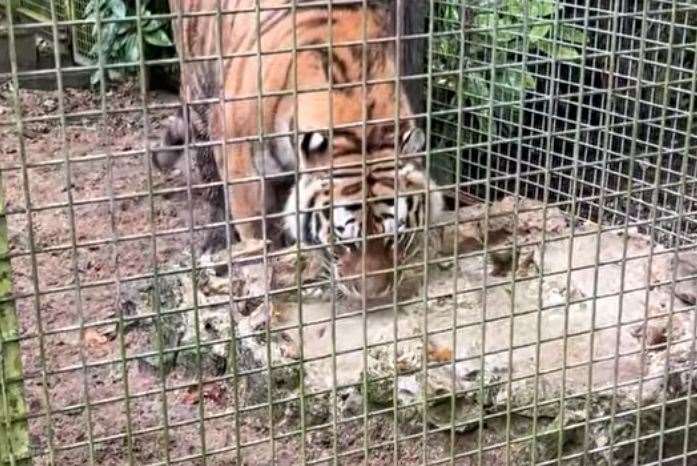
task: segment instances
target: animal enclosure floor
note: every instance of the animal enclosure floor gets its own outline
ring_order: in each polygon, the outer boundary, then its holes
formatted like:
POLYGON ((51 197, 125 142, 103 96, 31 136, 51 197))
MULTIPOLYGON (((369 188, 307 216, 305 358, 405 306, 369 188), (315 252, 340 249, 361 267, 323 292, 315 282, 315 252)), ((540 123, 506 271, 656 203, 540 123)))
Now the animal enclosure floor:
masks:
MULTIPOLYGON (((145 119, 138 84, 129 82, 109 90, 102 102, 97 91, 66 89, 61 103, 57 92, 20 90, 23 139, 18 138, 12 89, 8 83, 0 83, 0 168, 6 196, 16 305, 21 324, 23 367, 34 464, 81 465, 85 464, 120 465, 131 459, 137 464, 163 463, 168 460, 177 464, 201 464, 202 440, 211 455, 205 464, 235 465, 234 403, 227 382, 214 380, 203 385, 203 403, 199 403, 193 376, 177 368, 164 379, 138 357, 150 338, 150 327, 131 325, 121 344, 116 328, 116 311, 121 292, 115 281, 151 274, 155 263, 162 273, 186 259, 193 248, 199 248, 203 235, 189 233, 190 215, 199 226, 208 220, 208 204, 199 193, 193 193, 191 210, 186 192, 149 197, 150 176, 154 190, 187 186, 181 173, 166 177, 155 171, 150 174, 143 150, 147 138, 145 126, 150 128, 149 140, 156 140, 161 123, 174 109, 150 109, 145 119), (26 197, 36 211, 26 217, 26 197), (64 160, 69 157, 69 186, 64 160), (166 421, 169 427, 167 437, 161 427, 166 421), (61 106, 66 117, 61 130, 61 106), (208 418, 201 429, 200 414, 208 418), (70 194, 73 212, 66 206, 70 194), (131 401, 123 401, 127 389, 131 401), (104 104, 108 116, 100 114, 104 104), (21 167, 26 166, 26 182, 21 167), (74 255, 73 240, 78 246, 74 255)), ((272 446, 267 442, 257 443, 269 436, 267 412, 253 411, 240 417, 240 442, 257 444, 241 451, 245 464, 269 464, 272 446)), ((429 459, 445 458, 450 450, 449 433, 428 434, 425 446, 420 439, 401 442, 399 455, 403 464, 421 464, 424 452, 429 459)), ((329 428, 307 434, 305 457, 315 459, 331 456, 334 442, 329 428)), ((363 423, 359 421, 340 427, 336 440, 339 452, 363 447, 363 423)), ((277 463, 294 464, 300 460, 300 437, 292 436, 274 442, 277 463)), ((392 464, 392 444, 369 450, 368 464, 392 464)), ((149 91, 148 106, 153 107, 176 102, 176 96, 149 91)), ((370 422, 371 444, 390 440, 380 422, 370 422)), ((471 438, 457 438, 456 451, 473 448, 471 438)), ((347 465, 361 460, 361 453, 341 460, 347 465)), ((500 448, 484 454, 490 461, 500 456, 500 448)), ((199 176, 194 169, 192 182, 199 176)))
MULTIPOLYGON (((310 253, 303 254, 301 280, 306 289, 319 286, 323 293, 270 292, 266 300, 264 286, 278 291, 296 283, 296 247, 263 263, 261 241, 236 244, 231 251, 232 274, 222 275, 207 267, 193 280, 189 273, 175 274, 159 281, 160 309, 171 316, 160 328, 166 345, 193 348, 200 341, 205 370, 225 361, 235 361, 239 407, 254 410, 271 399, 277 400, 278 436, 301 428, 299 399, 305 398, 305 427, 312 430, 319 426, 350 422, 367 410, 369 420, 383 415, 384 431, 398 424, 401 437, 417 435, 424 429, 455 429, 462 440, 485 419, 483 432, 490 432, 497 421, 510 422, 512 464, 527 464, 533 451, 525 436, 534 435, 535 453, 540 461, 587 455, 591 464, 625 462, 636 456, 645 464, 657 459, 660 425, 680 427, 696 414, 683 403, 696 379, 694 350, 696 282, 683 280, 674 295, 671 284, 674 271, 679 279, 695 274, 695 253, 681 253, 678 270, 674 270, 676 254, 632 228, 604 226, 570 218, 557 208, 523 198, 506 197, 487 206, 476 204, 459 209, 456 228, 454 211, 439 220, 450 221, 451 226, 432 228, 429 275, 424 281, 421 265, 407 281, 412 283, 398 306, 363 311, 345 300, 332 301, 329 288, 316 284, 316 258, 310 253), (235 322, 236 347, 220 343, 220 336, 231 334, 231 314, 235 322), (636 452, 632 439, 648 435, 636 452), (230 307, 230 291, 241 301, 230 307), (662 400, 672 408, 660 415, 662 400), (483 238, 488 238, 487 258, 483 253, 483 238), (453 259, 456 231, 458 260, 453 259), (559 424, 564 426, 563 440, 559 440, 559 424)), ((148 282, 134 285, 122 311, 144 319, 153 313, 153 288, 148 282)), ((696 445, 697 436, 662 435, 665 456, 673 456, 696 445)), ((194 354, 189 349, 174 357, 173 364, 197 367, 194 354)), ((225 263, 226 251, 211 261, 225 263)), ((496 443, 505 443, 505 435, 500 431, 496 443)))
MULTIPOLYGON (((0 168, 6 196, 14 286, 21 326, 23 368, 34 464, 80 465, 160 464, 205 464, 200 455, 209 454, 205 465, 238 465, 235 444, 250 444, 239 452, 242 464, 298 464, 303 457, 313 461, 356 450, 338 462, 346 465, 362 462, 364 442, 368 444, 368 465, 392 464, 396 446, 400 464, 417 464, 475 451, 455 464, 478 464, 477 449, 482 449, 481 464, 505 464, 507 416, 489 417, 483 428, 452 435, 447 427, 403 432, 394 444, 394 415, 389 410, 364 418, 361 413, 335 427, 321 423, 310 430, 302 441, 295 428, 299 418, 297 404, 278 402, 271 420, 268 407, 250 408, 247 404, 236 418, 235 394, 225 376, 215 375, 216 367, 201 367, 203 382, 196 366, 177 364, 165 371, 166 354, 158 355, 153 319, 131 313, 120 328, 118 310, 134 301, 134 284, 149 280, 153 271, 172 277, 200 248, 203 234, 191 229, 205 224, 210 216, 207 202, 200 192, 187 193, 184 171, 166 176, 150 170, 143 149, 147 141, 155 142, 162 121, 175 110, 151 108, 145 114, 138 85, 129 82, 110 90, 103 100, 89 90, 66 90, 62 105, 56 92, 20 91, 23 139, 18 139, 11 88, 0 84, 0 168), (269 443, 270 427, 279 438, 269 443), (62 108, 66 117, 63 125, 58 117, 62 108), (27 198, 34 212, 27 217, 27 198), (167 194, 148 194, 154 190, 168 190, 167 194)), ((605 263, 593 277, 596 241, 593 231, 578 227, 587 234, 570 245, 563 237, 547 246, 543 265, 537 248, 521 249, 514 293, 510 271, 495 273, 488 285, 500 285, 483 298, 478 294, 484 263, 475 256, 461 261, 458 290, 473 289, 455 303, 446 295, 455 285, 451 267, 440 272, 443 297, 429 304, 433 348, 447 347, 453 335, 448 329, 453 308, 462 307, 456 339, 460 346, 448 351, 434 351, 434 363, 449 375, 451 358, 467 359, 479 354, 483 339, 493 367, 503 367, 503 371, 483 371, 505 382, 507 371, 522 379, 533 371, 529 351, 540 338, 549 340, 544 350, 555 367, 562 352, 558 341, 566 326, 578 332, 563 343, 573 350, 589 333, 590 315, 595 314, 598 327, 606 327, 594 347, 597 354, 615 346, 619 321, 624 335, 634 331, 644 314, 657 317, 643 335, 652 361, 663 357, 665 342, 664 304, 667 291, 658 286, 650 291, 661 299, 648 301, 645 283, 655 285, 654 268, 635 282, 625 277, 617 247, 629 244, 628 274, 644 266, 645 238, 639 235, 622 236, 615 232, 603 233, 600 254, 605 263), (512 337, 527 364, 510 367, 506 342, 512 337), (524 265, 558 275, 540 282, 525 275, 524 265), (546 304, 545 328, 535 327, 537 299, 546 304), (620 280, 625 280, 621 315, 616 302, 620 280), (606 297, 592 301, 594 279, 606 297), (578 271, 565 276, 566 260, 571 257, 578 271), (511 331, 511 314, 526 334, 511 331), (483 314, 489 323, 485 333, 477 325, 483 314), (482 298, 487 312, 480 314, 482 298)), ((308 330, 306 350, 326 360, 331 335, 317 326, 308 330)), ((584 355, 568 352, 568 381, 585 391, 584 355)), ((556 210, 542 229, 536 216, 520 218, 531 229, 567 232, 569 227, 556 210)), ((630 363, 622 367, 636 368, 642 331, 622 339, 630 363)), ((463 382, 478 386, 479 359, 462 362, 463 382)), ((507 406, 527 405, 530 400, 499 396, 488 401, 502 413, 507 406)), ((176 103, 176 96, 149 92, 149 107, 176 103)), ((594 373, 612 377, 614 359, 599 361, 594 373)), ((571 417, 583 411, 584 397, 566 401, 571 417)), ((665 257, 656 257, 662 281, 671 273, 665 257)), ((384 321, 392 336, 392 310, 370 318, 384 321)), ((511 438, 531 435, 512 423, 511 438)), ((306 422, 318 417, 309 398, 306 422)), ((308 379, 327 372, 327 365, 308 375, 308 379)), ((362 347, 348 336, 338 343, 362 347)), ((521 398, 532 393, 528 387, 520 388, 521 398)), ((662 391, 647 381, 644 390, 662 391)), ((290 349, 284 360, 298 360, 290 349)), ((289 322, 293 323, 294 313, 282 314, 289 322)), ((308 318, 313 310, 327 311, 308 305, 308 318)), ((199 182, 194 170, 190 182, 199 182)), ((501 237, 503 250, 510 244, 501 237)))

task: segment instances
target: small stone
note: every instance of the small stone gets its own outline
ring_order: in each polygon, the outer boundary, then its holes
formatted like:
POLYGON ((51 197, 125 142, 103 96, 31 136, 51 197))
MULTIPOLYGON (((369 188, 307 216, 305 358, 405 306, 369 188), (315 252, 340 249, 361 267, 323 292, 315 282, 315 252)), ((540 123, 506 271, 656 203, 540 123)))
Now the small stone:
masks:
POLYGON ((482 241, 481 234, 478 223, 470 219, 456 218, 448 219, 452 223, 433 230, 430 237, 432 246, 434 249, 439 251, 440 255, 445 257, 454 255, 456 251, 458 255, 468 253, 482 249, 482 241), (457 243, 457 252, 455 247, 457 243))
POLYGON ((309 283, 316 279, 320 276, 322 265, 318 251, 306 251, 302 245, 299 257, 297 246, 292 246, 284 251, 280 251, 276 259, 271 263, 273 272, 271 283, 271 289, 281 289, 295 287, 297 284, 297 278, 298 270, 300 271, 300 275, 301 284, 309 283))
POLYGON ((494 276, 506 276, 512 269, 514 262, 515 255, 512 247, 493 252, 491 252, 489 256, 493 267, 492 274, 494 276))
POLYGON ((673 265, 677 270, 676 284, 674 293, 681 300, 689 304, 693 304, 697 303, 697 252, 686 252, 678 255, 673 265))
POLYGON ((640 340, 644 337, 644 330, 645 328, 646 348, 652 350, 661 349, 665 347, 667 340, 667 330, 665 326, 650 323, 646 325, 644 324, 638 326, 632 331, 632 335, 640 340))
POLYGON ((359 415, 363 410, 363 398, 361 394, 356 391, 352 391, 348 396, 343 403, 342 410, 342 414, 346 417, 351 417, 359 415))
POLYGON ((450 348, 444 346, 440 346, 432 344, 429 344, 428 351, 428 356, 429 362, 434 362, 441 363, 450 362, 453 357, 453 350, 450 348))
POLYGON ((43 101, 42 105, 45 111, 49 112, 53 112, 57 108, 57 104, 55 100, 53 99, 47 99, 43 101))

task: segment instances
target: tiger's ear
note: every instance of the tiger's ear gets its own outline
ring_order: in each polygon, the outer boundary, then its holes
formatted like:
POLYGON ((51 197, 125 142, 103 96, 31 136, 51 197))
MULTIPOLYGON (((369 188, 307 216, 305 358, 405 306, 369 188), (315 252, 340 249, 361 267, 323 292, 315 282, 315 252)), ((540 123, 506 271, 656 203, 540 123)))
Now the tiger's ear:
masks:
POLYGON ((404 134, 400 154, 413 154, 423 151, 426 141, 426 136, 423 130, 415 126, 404 134))

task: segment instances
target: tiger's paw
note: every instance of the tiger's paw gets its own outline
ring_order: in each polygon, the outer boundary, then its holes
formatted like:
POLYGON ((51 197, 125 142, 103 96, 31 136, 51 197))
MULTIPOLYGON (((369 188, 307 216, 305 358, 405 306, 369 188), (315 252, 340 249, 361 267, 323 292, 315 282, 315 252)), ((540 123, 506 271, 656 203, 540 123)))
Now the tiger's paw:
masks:
POLYGON ((182 116, 169 116, 165 123, 160 145, 153 153, 153 163, 158 170, 163 171, 170 171, 182 155, 183 150, 176 146, 181 146, 185 144, 187 127, 182 116))

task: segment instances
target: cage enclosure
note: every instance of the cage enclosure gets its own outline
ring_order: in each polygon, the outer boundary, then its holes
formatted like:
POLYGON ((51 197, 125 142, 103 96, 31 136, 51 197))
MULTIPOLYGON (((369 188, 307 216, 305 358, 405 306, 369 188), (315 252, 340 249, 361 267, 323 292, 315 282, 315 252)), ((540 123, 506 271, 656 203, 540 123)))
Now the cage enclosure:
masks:
POLYGON ((246 0, 161 2, 98 0, 82 3, 23 0, 2 3, 0 96, 0 464, 481 464, 693 464, 697 459, 697 317, 697 252, 695 248, 697 3, 679 0, 246 0), (27 68, 30 37, 39 33, 50 40, 52 60, 27 68), (166 91, 154 68, 182 73, 179 96, 166 91), (55 92, 26 89, 24 78, 55 78, 55 92), (68 65, 60 53, 68 36, 82 59, 68 65), (66 76, 89 71, 90 88, 70 88, 66 76))

